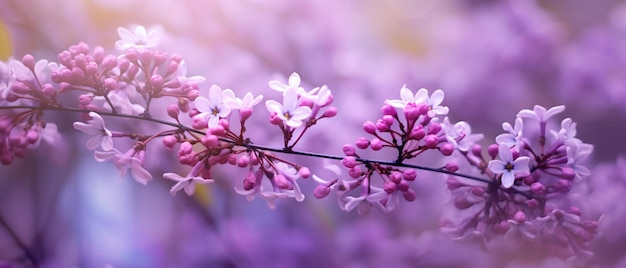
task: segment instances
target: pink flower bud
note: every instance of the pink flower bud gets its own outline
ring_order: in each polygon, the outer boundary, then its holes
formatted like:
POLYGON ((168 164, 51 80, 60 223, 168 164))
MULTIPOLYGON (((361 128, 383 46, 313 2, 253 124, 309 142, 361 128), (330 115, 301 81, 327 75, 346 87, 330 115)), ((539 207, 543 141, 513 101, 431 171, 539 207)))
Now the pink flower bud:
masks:
POLYGON ((172 104, 167 106, 167 113, 170 117, 175 119, 179 117, 178 116, 180 112, 179 106, 176 104, 172 104))
POLYGON ((498 149, 499 145, 497 144, 491 144, 490 146, 489 144, 487 151, 491 159, 495 159, 498 154, 498 149))
POLYGON ((213 135, 219 136, 223 136, 227 133, 226 132, 224 128, 224 127, 219 124, 214 127, 209 128, 208 133, 212 134, 213 135))
POLYGON ((299 106, 305 106, 311 108, 314 106, 314 102, 312 100, 305 98, 301 98, 300 101, 299 106))
POLYGON ((163 137, 163 143, 166 149, 170 150, 173 149, 177 142, 177 138, 172 135, 168 135, 168 136, 163 137))
POLYGON ((350 144, 345 144, 343 147, 343 151, 346 156, 356 156, 355 148, 350 144))
POLYGON ((474 156, 481 157, 482 155, 482 149, 481 145, 477 144, 473 144, 471 148, 471 152, 474 156))
POLYGON ((413 181, 416 179, 417 175, 415 170, 410 168, 408 169, 403 170, 402 175, 403 175, 403 179, 407 181, 413 181))
POLYGON ((526 200, 525 202, 529 209, 535 209, 539 207, 539 202, 535 199, 528 199, 530 200, 526 200))
POLYGON ((532 184, 531 187, 532 192, 538 194, 543 193, 545 189, 545 187, 542 183, 538 182, 536 182, 532 184))
POLYGON ((446 182, 447 188, 450 190, 454 190, 462 186, 461 182, 457 179, 453 177, 449 177, 446 182))
POLYGON ((445 169, 451 172, 455 172, 458 171, 459 167, 459 165, 455 162, 449 162, 444 166, 445 168, 445 169))
POLYGON ((400 183, 402 181, 403 177, 403 173, 396 171, 392 171, 390 175, 389 176, 390 181, 391 181, 396 184, 400 183))
POLYGON ((22 59, 22 63, 28 68, 31 70, 34 70, 35 65, 35 61, 33 56, 29 54, 25 54, 22 59))
POLYGON ((56 94, 56 90, 52 84, 47 83, 43 85, 42 86, 42 92, 45 96, 50 97, 54 97, 56 94))
POLYGON ((420 112, 418 108, 413 103, 409 103, 404 107, 403 112, 406 119, 410 121, 414 121, 417 120, 420 115, 420 112))
POLYGON ((397 112, 396 108, 390 105, 386 104, 382 106, 381 111, 383 115, 389 115, 393 117, 395 117, 397 116, 397 112))
POLYGON ((314 197, 315 197, 318 199, 324 198, 324 197, 328 196, 331 190, 330 187, 329 187, 325 185, 319 185, 314 189, 313 193, 314 197))
POLYGON ((426 133, 421 125, 420 126, 414 127, 411 131, 409 135, 409 138, 417 140, 419 140, 423 139, 426 135, 426 133))
POLYGON ((411 202, 415 200, 416 198, 416 194, 412 189, 408 189, 402 193, 405 200, 411 202))
POLYGON ((106 90, 112 91, 117 89, 118 87, 117 81, 115 79, 111 78, 106 78, 104 81, 104 86, 106 90))
POLYGON ((161 89, 163 86, 163 79, 160 75, 156 74, 150 77, 150 84, 156 89, 161 89))
POLYGON ((327 118, 331 118, 335 116, 336 116, 337 112, 337 108, 333 107, 330 107, 324 111, 323 116, 323 117, 327 118))
POLYGON ((364 131, 370 134, 374 135, 376 132, 376 125, 371 121, 366 121, 365 123, 364 121, 363 127, 364 131))
POLYGON ((428 127, 428 134, 436 134, 440 132, 442 128, 440 124, 436 122, 431 122, 428 127))
POLYGON ((251 117, 253 110, 254 109, 248 108, 244 109, 239 110, 240 116, 241 121, 245 121, 249 118, 251 117))
POLYGON ((380 139, 376 138, 375 138, 371 140, 370 145, 371 149, 375 151, 382 149, 383 145, 382 141, 380 139))
POLYGON ((79 96, 79 104, 82 106, 86 106, 92 102, 93 96, 87 94, 83 94, 79 96))
POLYGON ((561 170, 561 177, 567 180, 571 180, 575 178, 576 174, 574 170, 572 168, 568 167, 562 167, 561 170))
POLYGON ((441 153, 445 156, 449 156, 453 154, 454 150, 454 146, 453 145, 449 143, 446 143, 439 148, 439 149, 441 153))
POLYGON ((369 147, 370 143, 366 138, 362 137, 358 137, 356 142, 356 146, 360 149, 367 149, 369 147))
POLYGON ((231 165, 235 165, 237 164, 237 160, 238 160, 237 156, 233 154, 229 154, 226 158, 228 164, 229 163, 231 165))
POLYGON ((354 166, 348 171, 348 175, 353 178, 358 178, 362 176, 363 174, 362 170, 361 170, 360 166, 354 166))
POLYGON ((438 139, 435 135, 428 135, 424 140, 426 147, 433 149, 437 147, 438 139))
POLYGON ((485 192, 485 188, 479 187, 472 187, 470 190, 471 193, 476 196, 481 197, 483 196, 485 192))
POLYGON ((517 211, 513 217, 513 220, 517 222, 518 223, 524 223, 526 221, 526 217, 525 213, 521 211, 517 211))
POLYGON ((205 147, 210 148, 216 148, 219 144, 219 140, 217 136, 215 135, 207 135, 201 138, 201 142, 205 147))
POLYGON ((249 155, 243 154, 238 158, 236 163, 238 167, 246 167, 250 164, 250 160, 248 156, 249 155))
POLYGON ((287 189, 290 187, 290 183, 289 181, 284 175, 280 174, 276 174, 273 178, 275 183, 278 188, 283 189, 287 189))
POLYGON ((248 173, 246 177, 243 182, 243 186, 244 190, 248 191, 254 188, 256 184, 256 178, 254 174, 255 173, 249 172, 248 173))
POLYGON ((85 73, 90 76, 94 76, 97 75, 98 71, 98 65, 94 62, 89 62, 85 67, 85 73))
POLYGON ((395 120, 393 116, 389 115, 384 115, 382 119, 383 122, 388 126, 394 125, 393 124, 395 120))
POLYGON ((405 180, 401 180, 400 183, 397 184, 397 189, 401 191, 407 191, 409 188, 409 183, 405 180))
POLYGON ((355 158, 356 157, 351 156, 347 156, 342 160, 342 164, 347 168, 352 168, 356 166, 358 164, 355 158))
POLYGON ((298 175, 303 178, 305 179, 310 177, 311 174, 309 169, 306 167, 301 167, 298 171, 298 175))
POLYGON ((26 134, 26 142, 30 144, 32 144, 36 143, 39 139, 39 134, 38 132, 31 129, 26 134))
POLYGON ((385 181, 383 185, 383 187, 384 191, 388 194, 391 194, 396 191, 397 187, 396 183, 395 183, 391 181, 385 181))
POLYGON ((277 115, 275 112, 270 115, 270 119, 269 119, 271 124, 276 125, 281 125, 283 122, 281 118, 277 116, 277 115))
MULTIPOLYGON (((104 69, 109 70, 114 68, 118 65, 118 61, 116 56, 112 55, 108 55, 106 56, 105 56, 101 64, 104 69)), ((128 63, 128 61, 125 62, 128 63)))
POLYGON ((432 108, 427 104, 423 103, 420 103, 417 107, 420 115, 427 115, 428 111, 432 108))

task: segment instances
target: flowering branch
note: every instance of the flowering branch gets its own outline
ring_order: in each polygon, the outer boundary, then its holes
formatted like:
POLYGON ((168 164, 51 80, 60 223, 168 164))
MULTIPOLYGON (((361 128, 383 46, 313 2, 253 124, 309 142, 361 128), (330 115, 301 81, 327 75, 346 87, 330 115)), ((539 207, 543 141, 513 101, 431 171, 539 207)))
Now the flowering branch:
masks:
POLYGON ((171 172, 164 173, 162 177, 176 182, 169 191, 173 195, 182 190, 189 195, 195 194, 195 186, 215 182, 211 170, 215 165, 230 164, 246 170, 247 174, 235 191, 250 200, 260 195, 273 209, 276 199, 289 197, 302 202, 306 195, 301 191, 298 179, 311 177, 318 185, 312 195, 322 199, 335 192, 340 209, 366 214, 373 206, 384 212, 393 211, 402 200, 415 201, 418 195, 411 187, 417 176, 416 169, 444 174, 456 209, 466 216, 460 221, 446 221, 442 227, 458 239, 476 239, 487 241, 499 236, 518 237, 531 244, 549 244, 559 256, 580 258, 591 254, 590 245, 597 231, 597 221, 583 221, 578 208, 561 208, 560 200, 570 191, 571 185, 590 174, 581 162, 594 148, 576 138, 576 124, 567 117, 556 130, 547 122, 566 108, 558 105, 549 109, 539 106, 519 112, 513 126, 507 122, 502 125, 504 132, 486 150, 478 143, 484 135, 473 133, 468 122, 451 123, 447 115, 449 108, 443 105, 444 91, 436 90, 431 94, 423 88, 414 93, 404 85, 400 90, 400 99, 386 100, 380 110, 382 115, 377 120, 363 122, 364 136, 357 138, 355 143, 342 146, 344 156, 339 156, 293 150, 296 145, 305 141, 304 134, 319 122, 337 116, 331 91, 326 85, 305 91, 298 73, 291 74, 286 84, 275 79, 267 85, 282 94, 282 102, 266 99, 265 106, 269 114, 269 123, 279 129, 283 139, 283 149, 253 144, 246 124, 263 97, 246 93, 243 98, 238 98, 233 90, 211 85, 207 97, 200 96, 198 85, 206 80, 199 76, 187 77, 185 61, 179 56, 155 50, 156 38, 141 27, 132 31, 119 29, 121 40, 116 43, 121 55, 106 55, 101 46, 92 50, 83 42, 59 53, 58 62, 36 61, 28 54, 21 61, 11 60, 7 81, 0 81, 0 154, 2 164, 11 164, 15 157, 23 157, 27 150, 37 147, 41 140, 54 141, 57 126, 42 119, 46 111, 82 113, 86 122, 73 122, 75 128, 91 136, 87 144, 97 161, 112 161, 124 177, 129 171, 136 181, 145 185, 154 178, 143 166, 147 148, 160 139, 165 149, 176 150, 179 164, 191 167, 185 176, 171 172), (307 167, 273 153, 304 156, 341 161, 349 176, 344 178, 340 166, 331 164, 325 166, 336 175, 329 179, 320 178, 307 167), (148 134, 109 130, 103 116, 150 122, 171 128, 148 134), (425 154, 442 156, 443 162, 439 167, 428 167, 410 163, 425 154), (360 156, 361 151, 375 152, 389 150, 395 153, 394 161, 375 160, 360 156), (119 151, 115 143, 120 137, 135 142, 126 152, 119 151), (77 97, 77 107, 63 105, 59 96, 77 97), (159 107, 164 104, 167 116, 176 122, 167 121, 153 114, 159 107))

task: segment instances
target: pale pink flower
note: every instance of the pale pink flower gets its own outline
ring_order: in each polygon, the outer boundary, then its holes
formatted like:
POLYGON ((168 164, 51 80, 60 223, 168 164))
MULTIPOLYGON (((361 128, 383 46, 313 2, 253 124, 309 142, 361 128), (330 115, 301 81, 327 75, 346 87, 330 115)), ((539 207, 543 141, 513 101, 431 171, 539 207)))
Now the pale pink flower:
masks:
POLYGON ((513 186, 515 179, 515 174, 523 172, 528 171, 529 167, 529 163, 530 159, 524 156, 518 158, 514 160, 510 148, 505 144, 501 143, 498 148, 499 160, 491 160, 488 165, 488 167, 493 173, 498 174, 502 174, 501 178, 502 186, 506 188, 509 188, 513 186))
POLYGON ((95 151, 94 155, 95 159, 99 162, 103 162, 107 160, 111 160, 116 166, 120 171, 120 176, 124 177, 130 169, 133 178, 138 182, 144 185, 146 185, 148 181, 152 180, 152 176, 147 170, 142 167, 144 151, 137 151, 133 149, 128 150, 127 152, 123 154, 116 149, 104 152, 99 151, 95 151))
MULTIPOLYGON (((195 175, 192 173, 198 173, 191 171, 185 178, 175 173, 163 173, 163 177, 177 182, 175 185, 171 187, 170 192, 174 197, 179 190, 184 189, 185 193, 190 196, 194 194, 195 190, 196 184, 206 184, 214 182, 210 179, 205 179, 200 176, 195 175)), ((199 163, 199 165, 203 165, 203 163, 199 163)))
POLYGON ((311 108, 306 106, 298 106, 298 96, 295 90, 290 88, 285 91, 282 105, 274 100, 270 100, 266 101, 266 107, 270 113, 276 113, 277 117, 283 120, 286 125, 290 127, 296 128, 301 126, 303 122, 302 121, 309 118, 312 113, 311 108))
POLYGON ((113 150, 113 146, 112 133, 106 127, 103 119, 100 115, 95 112, 90 112, 89 115, 92 119, 87 121, 87 123, 78 122, 74 122, 73 125, 74 128, 92 136, 88 141, 86 146, 90 150, 95 150, 99 145, 103 150, 108 151, 113 150))
POLYGON ((160 42, 158 35, 159 30, 158 26, 148 30, 143 26, 139 25, 134 27, 133 31, 122 27, 119 27, 117 31, 121 39, 115 43, 115 47, 117 50, 124 51, 128 49, 133 48, 139 50, 156 47, 160 42))
POLYGON ((215 127, 219 124, 219 119, 227 117, 231 111, 231 107, 224 103, 224 91, 220 87, 216 85, 212 85, 209 90, 209 94, 208 99, 203 97, 196 98, 195 103, 196 109, 201 113, 195 116, 200 117, 208 117, 208 124, 209 128, 215 127))

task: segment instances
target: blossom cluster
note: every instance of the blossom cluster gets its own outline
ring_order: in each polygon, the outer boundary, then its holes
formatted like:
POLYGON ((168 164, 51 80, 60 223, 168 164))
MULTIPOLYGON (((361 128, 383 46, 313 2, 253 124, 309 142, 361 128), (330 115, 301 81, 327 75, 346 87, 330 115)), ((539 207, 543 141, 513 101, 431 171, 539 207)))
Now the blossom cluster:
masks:
POLYGON ((218 165, 232 165, 246 171, 233 190, 250 200, 261 196, 274 208, 276 199, 289 197, 301 202, 305 198, 300 179, 312 178, 317 185, 312 195, 323 199, 333 192, 341 209, 366 214, 373 205, 384 213, 396 209, 402 200, 409 202, 416 200, 418 191, 414 189, 419 170, 445 174, 454 207, 462 216, 460 221, 444 220, 441 227, 461 240, 471 239, 485 243, 497 236, 512 237, 528 243, 544 246, 561 257, 581 260, 592 255, 591 244, 597 232, 597 220, 583 220, 581 209, 568 205, 565 197, 573 186, 591 173, 582 163, 594 148, 576 138, 576 124, 569 118, 562 120, 559 128, 552 125, 554 116, 565 110, 563 105, 547 109, 540 106, 518 112, 514 124, 504 123, 502 127, 505 132, 495 138, 495 143, 484 147, 481 143, 485 136, 473 133, 469 123, 462 121, 451 123, 442 90, 429 91, 423 88, 414 93, 404 85, 400 90, 400 99, 387 99, 381 108, 381 118, 363 123, 364 136, 356 138, 356 143, 343 145, 343 157, 295 151, 295 146, 305 140, 305 133, 320 121, 337 115, 332 91, 325 85, 306 90, 298 73, 292 73, 286 81, 271 80, 267 87, 282 94, 282 101, 265 100, 267 122, 279 129, 283 144, 281 148, 264 147, 253 142, 255 138, 248 122, 265 96, 246 93, 241 97, 233 90, 214 85, 208 86, 208 96, 201 96, 200 89, 206 78, 199 76, 188 76, 186 64, 181 56, 157 50, 159 40, 157 31, 138 26, 132 31, 122 28, 118 30, 121 39, 115 45, 118 53, 109 54, 102 48, 80 43, 58 54, 57 62, 37 61, 30 55, 0 65, 0 101, 3 111, 0 115, 0 161, 7 166, 43 141, 52 142, 60 138, 54 124, 44 120, 44 114, 51 111, 81 113, 84 119, 73 123, 74 128, 90 136, 86 146, 99 162, 112 161, 123 177, 128 173, 138 182, 145 185, 154 177, 145 167, 148 147, 162 147, 173 153, 180 164, 189 167, 188 173, 166 172, 161 176, 176 183, 169 189, 172 196, 181 190, 192 196, 198 186, 220 180, 212 170, 218 165), (336 176, 329 179, 320 177, 305 164, 298 163, 288 157, 295 154, 339 160, 342 167, 335 164, 325 165, 336 176), (108 128, 106 118, 124 118, 161 125, 159 130, 108 128), (434 167, 418 165, 424 156, 441 158, 441 163, 434 167), (383 151, 393 154, 390 160, 378 160, 361 157, 383 151), (132 142, 126 149, 123 140, 132 142))

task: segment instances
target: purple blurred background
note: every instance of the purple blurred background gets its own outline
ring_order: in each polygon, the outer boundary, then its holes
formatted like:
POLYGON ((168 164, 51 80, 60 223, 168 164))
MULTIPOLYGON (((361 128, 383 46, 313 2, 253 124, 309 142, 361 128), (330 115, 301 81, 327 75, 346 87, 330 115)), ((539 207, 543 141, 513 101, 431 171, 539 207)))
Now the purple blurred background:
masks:
MULTIPOLYGON (((33 1, 5 0, 0 3, 0 16, 5 32, 0 34, 1 56, 21 58, 25 53, 55 61, 59 52, 80 41, 112 51, 118 37, 116 29, 134 24, 162 26, 165 34, 160 50, 181 54, 189 66, 188 74, 205 76, 207 81, 200 90, 205 96, 211 83, 243 94, 248 91, 273 99, 281 96, 267 87, 268 80, 283 79, 297 71, 308 88, 325 84, 333 91, 339 115, 314 127, 298 149, 340 155, 342 145, 360 137, 362 121, 376 119, 384 99, 397 98, 402 84, 412 88, 444 89, 452 120, 470 122, 475 133, 484 133, 486 145, 502 132, 501 122, 513 122, 517 111, 538 104, 548 107, 563 104, 567 107, 562 116, 578 121, 578 137, 596 148, 588 162, 593 174, 579 185, 570 199, 583 210, 583 216, 596 219, 604 214, 590 267, 626 267, 626 232, 621 224, 626 220, 626 158, 622 157, 626 144, 622 139, 626 136, 626 4, 616 0, 582 1, 409 0, 361 1, 216 0, 212 1, 83 0, 33 1)), ((14 236, 35 255, 43 267, 489 267, 567 267, 563 260, 532 255, 506 246, 514 241, 494 241, 491 250, 483 253, 477 245, 452 241, 438 231, 440 217, 450 210, 449 195, 440 176, 423 173, 413 187, 419 198, 385 215, 375 211, 366 217, 340 211, 334 198, 316 200, 312 195, 313 181, 303 181, 306 201, 280 200, 275 210, 269 209, 264 200, 247 201, 231 189, 244 178, 231 167, 219 167, 218 183, 205 187, 193 197, 168 195, 172 183, 159 177, 163 172, 182 171, 172 156, 163 150, 154 150, 148 167, 156 178, 145 187, 128 178, 119 178, 119 172, 109 163, 97 163, 84 145, 87 138, 70 127, 79 115, 49 113, 48 119, 57 123, 65 141, 53 146, 45 145, 12 165, 0 167, 0 216, 10 229, 0 227, 0 266, 20 267, 28 263, 14 236)), ((255 143, 280 146, 275 127, 270 129, 264 109, 259 109, 250 121, 255 143)), ((317 173, 322 161, 315 159, 297 158, 317 173)), ((422 165, 438 163, 425 159, 422 165)))

